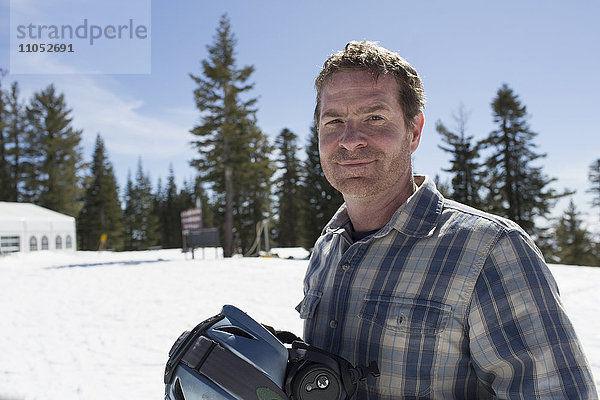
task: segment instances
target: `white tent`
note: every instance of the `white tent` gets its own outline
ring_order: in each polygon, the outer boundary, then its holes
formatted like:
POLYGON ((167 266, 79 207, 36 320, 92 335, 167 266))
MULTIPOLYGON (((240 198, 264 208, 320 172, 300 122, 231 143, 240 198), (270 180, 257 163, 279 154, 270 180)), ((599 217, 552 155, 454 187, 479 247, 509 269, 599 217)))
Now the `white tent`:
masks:
POLYGON ((75 218, 35 205, 27 203, 0 202, 0 253, 6 253, 22 251, 27 252, 41 250, 74 250, 76 246, 75 218))

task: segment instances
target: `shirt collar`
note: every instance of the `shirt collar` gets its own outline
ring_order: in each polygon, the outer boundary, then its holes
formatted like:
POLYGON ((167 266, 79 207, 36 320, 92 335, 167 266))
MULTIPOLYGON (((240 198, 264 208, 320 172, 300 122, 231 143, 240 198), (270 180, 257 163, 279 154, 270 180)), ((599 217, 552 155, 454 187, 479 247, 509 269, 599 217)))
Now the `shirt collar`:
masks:
MULTIPOLYGON (((393 229, 394 229, 406 235, 416 237, 430 237, 437 226, 442 211, 444 199, 440 192, 437 189, 432 179, 424 175, 414 175, 415 182, 418 187, 415 192, 394 214, 388 223, 373 236, 376 237, 382 237, 386 235, 393 229)), ((329 233, 338 233, 343 234, 348 232, 350 228, 350 222, 345 203, 338 210, 324 230, 329 233)))

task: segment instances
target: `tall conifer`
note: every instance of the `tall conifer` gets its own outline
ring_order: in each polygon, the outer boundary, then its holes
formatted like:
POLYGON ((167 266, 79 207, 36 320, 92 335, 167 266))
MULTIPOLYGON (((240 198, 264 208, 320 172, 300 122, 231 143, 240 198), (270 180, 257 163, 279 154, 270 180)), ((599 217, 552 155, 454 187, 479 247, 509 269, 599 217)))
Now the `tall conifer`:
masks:
POLYGON ((266 136, 252 122, 252 126, 242 132, 240 139, 240 154, 245 156, 244 163, 240 164, 240 168, 234 176, 233 182, 235 190, 234 203, 234 208, 236 239, 236 244, 242 254, 246 254, 250 249, 256 238, 256 225, 268 219, 271 207, 271 179, 274 171, 270 157, 273 151, 273 147, 266 136))
POLYGON ((4 200, 4 201, 8 200, 12 197, 11 195, 10 168, 7 158, 7 153, 9 145, 6 132, 7 122, 7 113, 5 102, 6 95, 2 86, 1 79, 5 75, 4 71, 0 68, 0 201, 4 200))
POLYGON ((134 236, 135 214, 136 210, 134 206, 135 197, 133 181, 132 182, 131 171, 128 171, 127 180, 123 196, 124 209, 123 210, 124 238, 124 250, 130 250, 134 249, 134 236))
POLYGON ((158 217, 151 185, 150 178, 143 170, 141 158, 138 163, 135 182, 132 181, 129 173, 125 193, 125 207, 124 212, 125 234, 125 247, 129 250, 145 250, 158 244, 160 234, 158 217))
POLYGON ((172 165, 169 168, 169 173, 166 186, 159 198, 159 218, 161 237, 160 242, 162 247, 167 248, 174 248, 182 246, 182 235, 180 214, 184 209, 178 200, 179 194, 175 180, 175 176, 172 165))
POLYGON ((284 128, 277 137, 275 142, 279 153, 278 161, 280 170, 282 174, 277 183, 278 211, 277 230, 277 244, 282 247, 287 246, 298 246, 300 237, 298 226, 300 219, 301 198, 300 197, 300 182, 301 164, 297 157, 297 136, 290 129, 284 128))
POLYGON ((443 170, 453 175, 451 182, 452 188, 451 195, 452 199, 474 207, 481 207, 480 195, 481 183, 481 176, 480 165, 478 161, 479 153, 479 143, 473 143, 473 136, 466 136, 466 126, 468 119, 468 115, 462 104, 454 118, 456 122, 456 133, 451 131, 445 127, 441 121, 436 122, 436 130, 440 134, 445 145, 437 146, 451 155, 451 167, 443 170))
POLYGON ((82 195, 82 187, 78 174, 83 167, 80 144, 82 131, 73 129, 71 111, 66 105, 64 94, 58 94, 52 84, 47 88, 34 94, 27 108, 28 132, 29 147, 33 168, 28 171, 26 180, 27 194, 30 199, 37 204, 59 212, 74 216, 78 215, 81 208, 80 196, 82 195))
POLYGON ((83 250, 95 250, 100 247, 102 235, 105 235, 106 242, 102 244, 102 248, 120 250, 123 246, 123 227, 122 212, 119 197, 119 190, 112 165, 107 156, 103 140, 98 133, 96 141, 90 173, 86 181, 82 209, 77 220, 77 236, 79 243, 79 248, 83 250))
POLYGON ((547 155, 535 153, 536 144, 533 142, 537 134, 532 131, 527 122, 528 116, 526 108, 511 88, 504 84, 498 91, 492 103, 494 121, 497 125, 497 129, 491 132, 484 144, 492 149, 492 153, 485 162, 487 174, 486 185, 488 191, 485 204, 488 210, 506 217, 514 221, 531 234, 535 232, 535 217, 546 217, 557 198, 570 194, 566 192, 559 194, 548 186, 557 179, 547 177, 543 172, 541 167, 534 164, 547 155))
POLYGON ((583 222, 577 210, 573 201, 571 200, 567 209, 564 214, 559 220, 555 227, 555 239, 557 248, 555 253, 559 263, 573 265, 598 265, 599 260, 594 256, 593 245, 590 233, 583 227, 583 222))
POLYGON ((320 163, 318 131, 317 127, 313 124, 310 129, 309 142, 305 148, 306 154, 306 159, 304 163, 304 175, 302 185, 302 191, 303 205, 301 213, 302 238, 301 242, 303 247, 308 249, 312 248, 324 227, 344 201, 341 193, 332 187, 325 177, 320 163))
POLYGON ((223 205, 219 210, 221 217, 224 254, 227 258, 233 254, 234 240, 234 228, 237 232, 239 240, 245 243, 253 238, 246 238, 247 226, 252 225, 254 221, 244 220, 248 216, 254 220, 265 218, 264 200, 270 189, 267 181, 255 181, 255 179, 270 179, 268 164, 268 153, 264 153, 268 148, 264 134, 256 126, 254 105, 257 99, 246 97, 254 85, 246 83, 254 70, 254 66, 237 67, 235 56, 236 39, 231 29, 229 20, 225 14, 221 19, 212 45, 208 45, 208 58, 202 61, 202 75, 189 74, 197 85, 194 95, 197 108, 201 113, 201 122, 192 129, 191 133, 196 137, 193 142, 200 156, 191 162, 199 171, 203 180, 209 184, 216 197, 215 202, 223 205), (248 201, 257 203, 248 205, 248 201))
POLYGON ((10 201, 23 201, 24 177, 28 171, 31 171, 34 167, 28 155, 31 154, 30 145, 27 140, 25 106, 20 97, 19 87, 17 82, 13 82, 6 98, 7 116, 7 123, 6 132, 10 147, 7 151, 10 167, 10 172, 9 177, 11 184, 11 194, 10 201))
POLYGON ((32 171, 33 167, 28 156, 28 143, 25 130, 25 107, 20 98, 18 83, 13 81, 9 89, 1 90, 3 107, 0 107, 2 114, 0 118, 1 134, 1 140, 2 144, 0 148, 3 153, 0 157, 1 161, 0 175, 3 175, 0 179, 0 199, 7 201, 21 201, 25 200, 23 195, 24 177, 25 171, 32 171))

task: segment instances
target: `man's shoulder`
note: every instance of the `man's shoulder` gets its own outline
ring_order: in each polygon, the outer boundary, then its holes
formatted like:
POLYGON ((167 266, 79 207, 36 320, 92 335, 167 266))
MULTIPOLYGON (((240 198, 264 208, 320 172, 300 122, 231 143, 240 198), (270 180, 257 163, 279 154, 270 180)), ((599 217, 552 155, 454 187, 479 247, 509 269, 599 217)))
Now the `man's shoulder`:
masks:
MULTIPOLYGON (((461 227, 469 229, 477 232, 474 236, 488 237, 493 243, 498 244, 502 243, 507 244, 526 243, 526 247, 517 246, 521 248, 529 248, 543 257, 541 252, 530 235, 515 222, 506 218, 483 211, 449 199, 445 199, 442 213, 445 217, 444 226, 440 227, 442 231, 446 229, 453 230, 458 228, 457 223, 461 227)), ((493 248, 501 249, 502 245, 497 248, 494 244, 493 248)))
POLYGON ((503 217, 487 212, 481 210, 450 199, 444 199, 444 203, 442 213, 450 214, 454 216, 461 216, 460 221, 463 223, 472 223, 476 222, 480 225, 502 232, 514 232, 527 236, 526 232, 515 222, 503 217))

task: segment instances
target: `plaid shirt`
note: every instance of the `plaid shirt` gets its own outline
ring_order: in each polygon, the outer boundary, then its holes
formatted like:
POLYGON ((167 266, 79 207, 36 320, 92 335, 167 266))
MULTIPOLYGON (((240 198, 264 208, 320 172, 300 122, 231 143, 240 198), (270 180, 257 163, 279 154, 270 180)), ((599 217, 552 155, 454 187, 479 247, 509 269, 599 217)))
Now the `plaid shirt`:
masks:
POLYGON ((418 190, 394 215, 388 224, 373 235, 353 244, 349 232, 350 221, 345 206, 341 207, 318 239, 304 281, 305 297, 297 308, 304 321, 305 341, 343 357, 352 363, 366 365, 376 360, 382 375, 370 379, 359 387, 358 399, 490 399, 499 398, 596 399, 597 395, 590 368, 571 324, 560 302, 556 284, 540 253, 531 240, 516 224, 443 198, 429 178, 417 176, 418 190))

